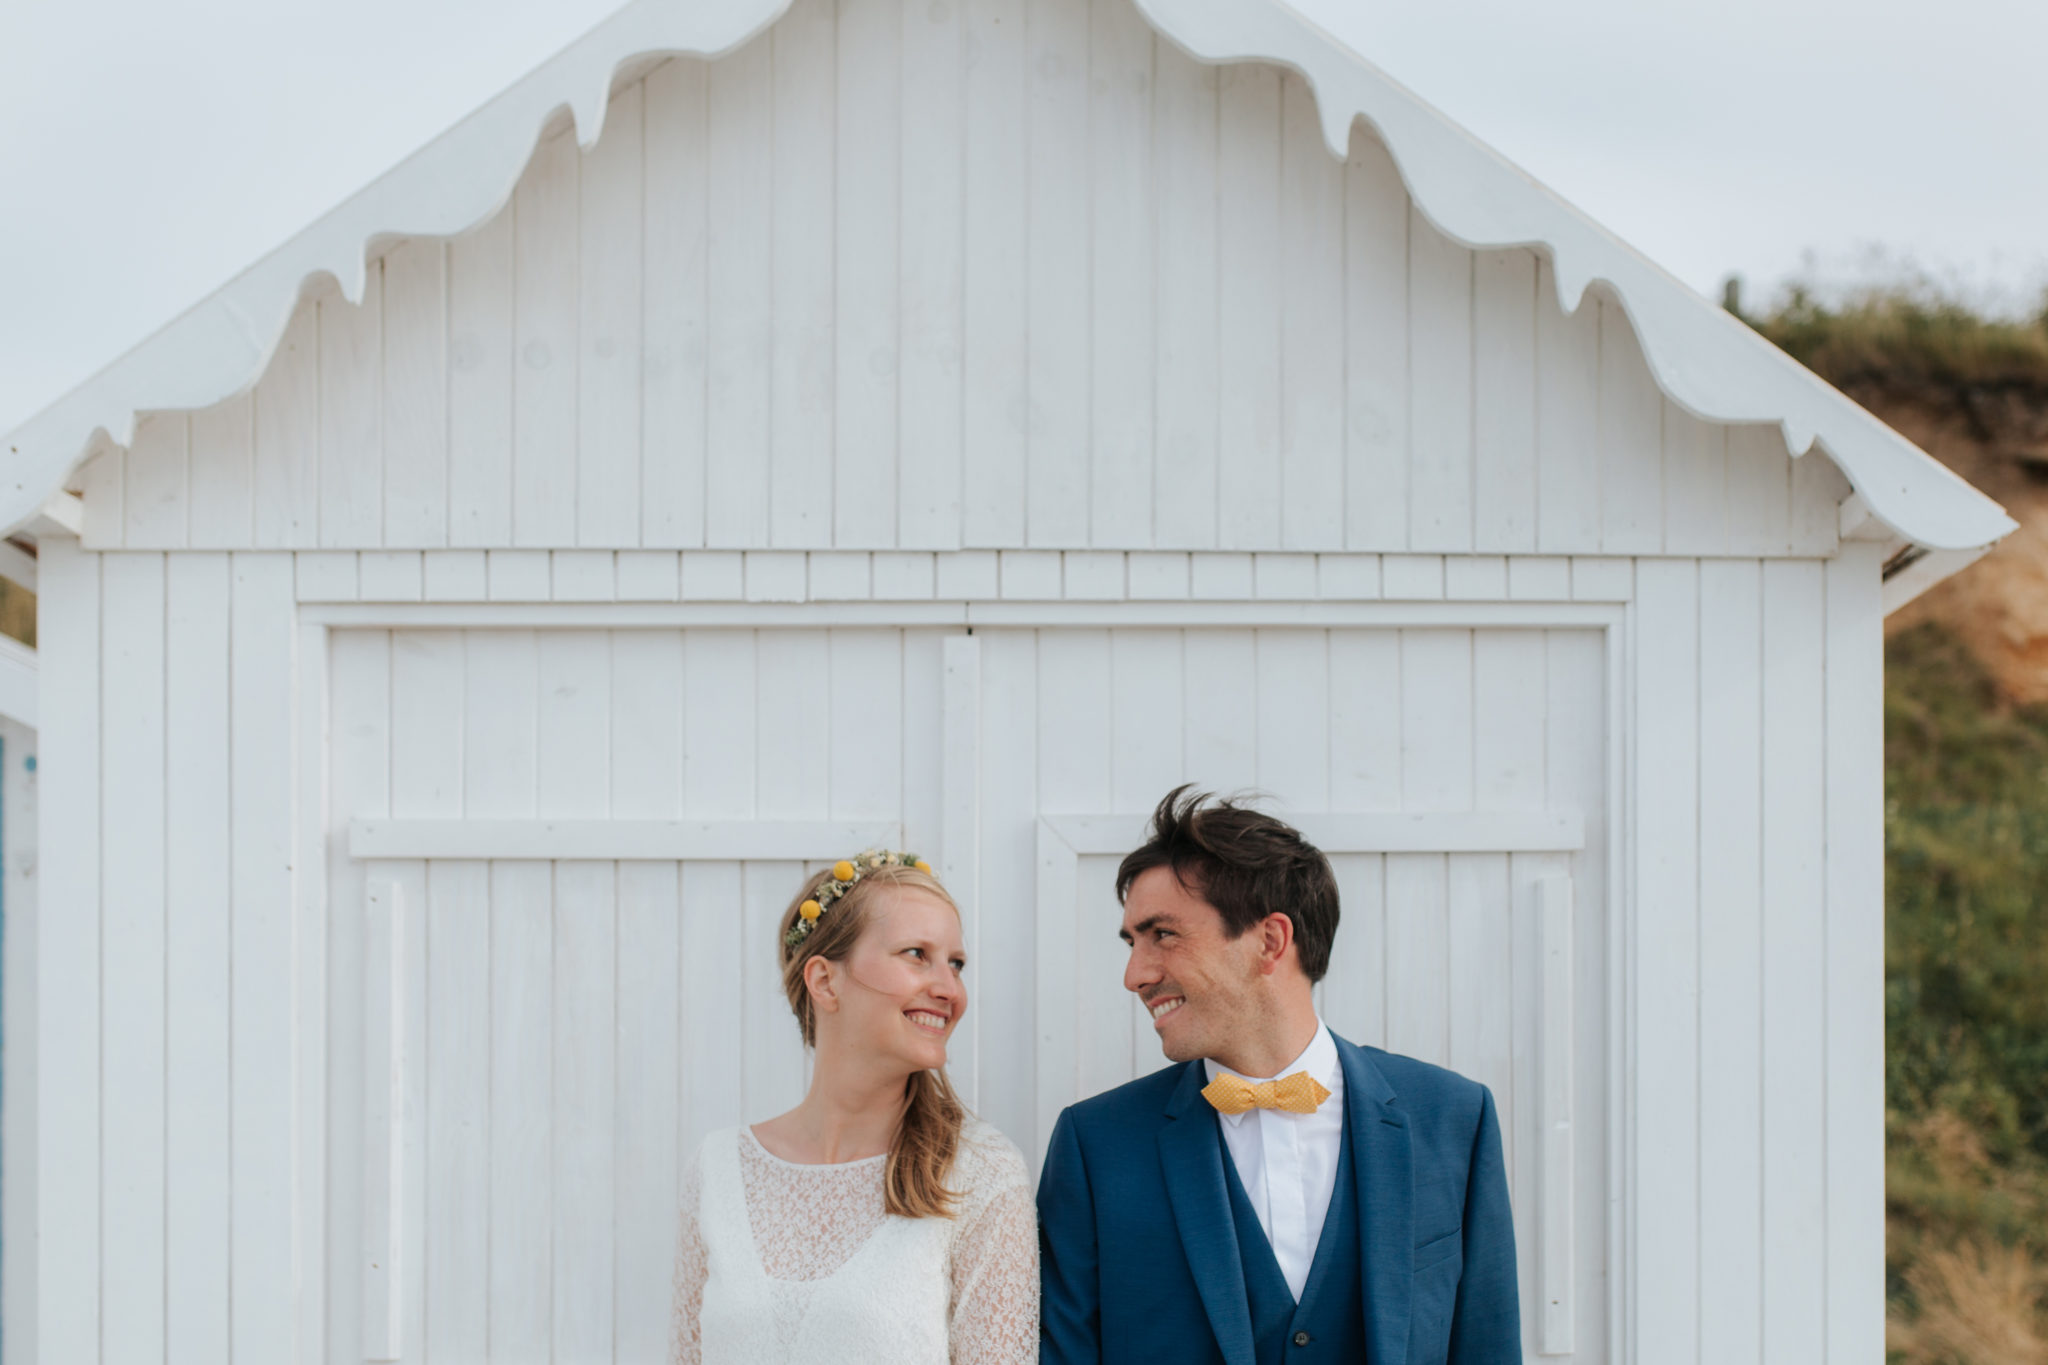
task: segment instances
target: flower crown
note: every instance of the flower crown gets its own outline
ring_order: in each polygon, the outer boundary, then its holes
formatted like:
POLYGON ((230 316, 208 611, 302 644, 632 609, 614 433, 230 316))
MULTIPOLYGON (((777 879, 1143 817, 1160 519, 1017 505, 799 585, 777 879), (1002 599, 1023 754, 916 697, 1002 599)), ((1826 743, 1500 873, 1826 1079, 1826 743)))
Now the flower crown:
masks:
POLYGON ((929 875, 933 874, 931 865, 914 853, 886 850, 870 849, 862 852, 853 859, 837 861, 831 870, 831 876, 819 886, 812 897, 800 903, 797 919, 785 936, 784 945, 793 947, 807 937, 818 919, 827 908, 847 894, 860 879, 868 873, 889 866, 909 867, 929 875))

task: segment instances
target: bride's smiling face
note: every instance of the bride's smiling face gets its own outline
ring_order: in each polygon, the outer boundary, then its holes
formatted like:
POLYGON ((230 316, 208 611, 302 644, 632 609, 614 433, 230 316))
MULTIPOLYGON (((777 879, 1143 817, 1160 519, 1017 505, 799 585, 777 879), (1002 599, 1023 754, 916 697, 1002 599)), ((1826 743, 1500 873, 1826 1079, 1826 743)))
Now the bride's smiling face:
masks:
POLYGON ((908 887, 879 888, 858 937, 843 961, 829 964, 815 958, 812 972, 829 965, 829 999, 818 999, 820 1046, 847 1046, 869 1055, 890 1057, 903 1063, 906 1072, 944 1067, 949 1037, 966 1011, 967 991, 962 977, 966 960, 959 917, 951 905, 926 891, 908 887))

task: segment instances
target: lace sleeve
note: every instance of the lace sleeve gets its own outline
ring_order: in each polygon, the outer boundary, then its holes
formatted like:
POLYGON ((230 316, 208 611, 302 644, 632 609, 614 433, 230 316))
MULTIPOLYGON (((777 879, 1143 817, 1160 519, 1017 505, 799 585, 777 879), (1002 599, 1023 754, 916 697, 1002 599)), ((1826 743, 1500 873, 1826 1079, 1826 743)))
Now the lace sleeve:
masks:
POLYGON ((952 1261, 952 1309, 950 1323, 950 1356, 955 1365, 1034 1365, 1038 1358, 1039 1316, 1038 1236, 1035 1209, 1029 1184, 1016 1183, 999 1190, 959 1233, 952 1261))
POLYGON ((700 1190, 699 1162, 694 1159, 686 1163, 681 1173, 678 1204, 680 1228, 674 1272, 671 1365, 701 1365, 700 1315, 709 1266, 699 1224, 700 1190))

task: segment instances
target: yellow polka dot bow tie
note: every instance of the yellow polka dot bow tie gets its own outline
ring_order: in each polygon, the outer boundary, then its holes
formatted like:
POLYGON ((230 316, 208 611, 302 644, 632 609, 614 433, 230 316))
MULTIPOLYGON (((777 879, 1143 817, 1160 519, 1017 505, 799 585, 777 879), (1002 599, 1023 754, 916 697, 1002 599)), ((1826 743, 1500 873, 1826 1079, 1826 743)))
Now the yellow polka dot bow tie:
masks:
POLYGON ((1281 1110, 1296 1113, 1313 1113, 1331 1092, 1307 1072, 1297 1072, 1276 1080, 1253 1083, 1235 1075, 1222 1072, 1199 1093, 1218 1111, 1228 1115, 1238 1115, 1255 1108, 1281 1110))

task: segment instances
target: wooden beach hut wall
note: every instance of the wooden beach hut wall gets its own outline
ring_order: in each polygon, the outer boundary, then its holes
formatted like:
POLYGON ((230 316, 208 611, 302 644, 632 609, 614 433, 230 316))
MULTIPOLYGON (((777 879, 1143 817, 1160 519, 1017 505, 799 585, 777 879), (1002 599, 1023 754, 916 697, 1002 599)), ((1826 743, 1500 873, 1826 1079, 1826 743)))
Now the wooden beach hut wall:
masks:
POLYGON ((0 515, 40 556, 43 778, 33 1151, 34 1257, 9 1256, 10 1362, 661 1360, 679 1164, 704 1129, 774 1113, 802 1093, 806 1063, 774 977, 772 924, 807 866, 877 842, 926 852, 964 904, 974 1000, 952 1066, 971 1103, 1034 1154, 1060 1105, 1160 1064, 1120 984, 1111 870, 1170 785, 1262 789, 1334 857, 1345 911, 1322 1009, 1347 1036, 1453 1066, 1491 1085, 1506 1123, 1529 1355, 1563 1361, 1874 1360, 1882 1350, 1881 618, 1983 550, 2011 523, 1973 489, 1277 3, 1203 0, 638 0, 6 439, 0 515))

